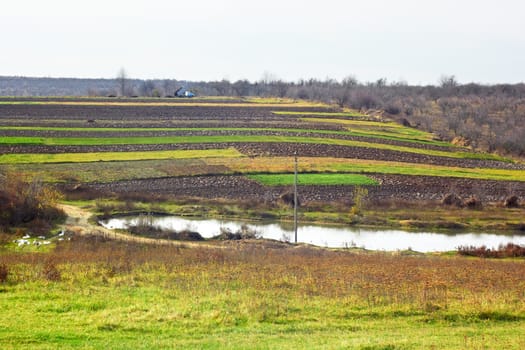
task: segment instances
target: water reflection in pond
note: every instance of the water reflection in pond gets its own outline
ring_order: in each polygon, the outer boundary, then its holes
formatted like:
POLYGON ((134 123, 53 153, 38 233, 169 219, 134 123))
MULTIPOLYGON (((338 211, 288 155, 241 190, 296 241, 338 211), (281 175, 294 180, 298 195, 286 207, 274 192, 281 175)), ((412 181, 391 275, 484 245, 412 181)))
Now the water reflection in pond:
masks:
MULTIPOLYGON (((512 235, 460 233, 454 234, 423 232, 414 233, 397 230, 377 230, 335 226, 300 225, 298 229, 298 241, 324 247, 362 247, 372 250, 383 250, 390 251, 410 249, 421 252, 446 251, 454 250, 461 246, 480 246, 484 245, 491 248, 496 248, 501 244, 511 243, 525 245, 525 235, 512 235)), ((188 229, 200 233, 203 238, 210 238, 220 234, 221 228, 235 232, 240 230, 242 225, 247 225, 248 229, 257 232, 260 237, 264 238, 287 241, 293 241, 294 237, 293 227, 287 227, 277 223, 247 223, 236 221, 224 221, 212 219, 204 220, 190 219, 170 216, 152 218, 153 225, 160 228, 177 231, 188 229)), ((124 229, 131 225, 135 225, 140 217, 122 217, 100 222, 104 227, 114 229, 124 229)))

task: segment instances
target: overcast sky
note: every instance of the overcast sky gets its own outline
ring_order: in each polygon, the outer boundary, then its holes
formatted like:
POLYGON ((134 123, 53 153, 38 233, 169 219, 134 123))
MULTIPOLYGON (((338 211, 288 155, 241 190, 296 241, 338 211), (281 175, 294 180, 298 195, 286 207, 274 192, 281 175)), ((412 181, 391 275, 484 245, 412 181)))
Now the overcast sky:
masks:
POLYGON ((0 75, 105 78, 114 78, 121 67, 125 68, 130 77, 199 80, 241 79, 260 80, 265 72, 286 80, 315 77, 340 79, 352 74, 361 81, 374 81, 383 77, 391 81, 405 81, 412 84, 436 83, 441 75, 455 75, 459 82, 512 83, 525 81, 525 1, 521 0, 359 0, 264 0, 200 0, 196 1, 154 0, 82 0, 17 0, 0 3, 0 75))

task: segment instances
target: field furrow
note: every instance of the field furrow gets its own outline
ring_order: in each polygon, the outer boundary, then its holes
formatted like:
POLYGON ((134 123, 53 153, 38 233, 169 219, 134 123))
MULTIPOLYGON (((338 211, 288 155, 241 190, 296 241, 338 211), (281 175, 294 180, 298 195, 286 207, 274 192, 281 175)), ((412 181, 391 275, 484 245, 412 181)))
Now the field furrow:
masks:
POLYGON ((55 98, 22 99, 0 99, 0 170, 18 172, 27 178, 36 177, 58 184, 68 193, 73 189, 91 189, 99 193, 120 194, 139 193, 172 197, 222 198, 276 202, 290 184, 294 155, 298 155, 302 199, 306 201, 342 201, 352 199, 355 186, 368 186, 368 200, 440 200, 446 193, 453 192, 488 200, 501 200, 512 193, 523 197, 525 178, 525 164, 510 160, 497 155, 477 152, 441 141, 435 135, 374 115, 340 109, 326 105, 275 99, 203 99, 190 101, 168 100, 59 99, 55 98))

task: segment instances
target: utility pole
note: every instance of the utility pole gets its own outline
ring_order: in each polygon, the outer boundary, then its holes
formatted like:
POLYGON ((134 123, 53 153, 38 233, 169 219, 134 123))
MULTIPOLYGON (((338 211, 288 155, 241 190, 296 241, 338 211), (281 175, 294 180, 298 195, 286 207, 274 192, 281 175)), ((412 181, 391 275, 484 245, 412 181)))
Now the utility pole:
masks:
POLYGON ((295 163, 294 170, 294 227, 295 239, 295 243, 297 243, 297 235, 298 225, 297 210, 298 204, 297 187, 298 167, 297 152, 294 152, 295 163))

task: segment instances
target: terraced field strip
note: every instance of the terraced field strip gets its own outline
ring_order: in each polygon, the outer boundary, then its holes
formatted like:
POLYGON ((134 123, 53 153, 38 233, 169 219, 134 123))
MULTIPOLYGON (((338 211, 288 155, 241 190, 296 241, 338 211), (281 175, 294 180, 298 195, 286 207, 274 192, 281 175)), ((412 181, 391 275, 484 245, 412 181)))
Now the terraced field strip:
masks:
POLYGON ((46 105, 69 106, 133 106, 153 106, 157 107, 161 106, 176 107, 234 107, 273 108, 315 107, 318 108, 330 108, 325 104, 302 101, 298 102, 270 102, 243 102, 239 103, 204 102, 178 102, 160 101, 156 102, 150 101, 137 102, 123 101, 120 102, 116 101, 7 101, 0 101, 0 105, 46 105))
MULTIPOLYGON (((352 120, 345 119, 329 118, 320 118, 307 117, 303 118, 298 118, 305 121, 325 123, 333 123, 346 125, 353 126, 376 127, 383 128, 394 128, 411 130, 417 132, 421 132, 422 134, 431 135, 429 133, 406 127, 401 125, 394 122, 386 121, 385 122, 381 121, 352 120)), ((326 113, 329 114, 340 114, 338 113, 326 113)))
POLYGON ((43 154, 6 154, 0 155, 0 164, 15 164, 38 163, 76 163, 122 161, 129 161, 155 159, 183 159, 206 158, 212 157, 216 158, 235 157, 242 157, 244 156, 232 147, 227 149, 195 150, 180 150, 158 151, 130 152, 101 152, 79 153, 43 154))
POLYGON ((365 120, 377 120, 377 118, 355 111, 339 112, 325 112, 303 111, 273 111, 273 113, 277 115, 294 116, 308 116, 308 115, 312 116, 335 117, 360 118, 365 118, 365 120))
POLYGON ((447 142, 433 140, 434 135, 430 133, 412 128, 406 127, 393 122, 358 121, 354 120, 338 119, 308 118, 300 118, 300 120, 310 122, 339 124, 345 126, 348 131, 353 134, 358 136, 373 137, 393 137, 403 139, 407 139, 423 141, 427 141, 433 144, 444 146, 450 146, 451 144, 447 142))
POLYGON ((251 132, 276 132, 299 133, 311 133, 329 135, 352 136, 392 140, 397 141, 442 146, 454 148, 459 148, 446 142, 432 140, 432 135, 425 135, 425 137, 418 137, 414 132, 411 136, 410 133, 398 128, 392 128, 393 132, 385 131, 368 131, 359 129, 359 131, 350 130, 346 131, 327 130, 290 128, 276 128, 230 127, 204 127, 188 128, 184 127, 180 128, 174 127, 141 127, 123 128, 102 127, 98 128, 92 127, 51 127, 37 126, 33 127, 25 126, 2 126, 0 130, 11 131, 26 131, 45 132, 49 131, 62 132, 98 132, 103 133, 148 132, 175 132, 212 131, 251 132))
POLYGON ((154 131, 241 131, 245 130, 254 131, 279 131, 302 132, 347 135, 352 134, 346 131, 309 129, 293 128, 295 129, 285 128, 259 127, 64 127, 42 126, 0 126, 0 131, 4 130, 7 131, 62 131, 66 132, 70 131, 81 132, 111 132, 154 131))
POLYGON ((436 150, 421 149, 404 146, 350 140, 314 137, 286 136, 264 135, 230 135, 224 136, 187 136, 165 137, 119 137, 97 138, 70 138, 66 137, 62 138, 30 137, 4 137, 0 140, 0 144, 11 145, 39 145, 62 146, 89 146, 112 145, 133 145, 156 144, 185 144, 208 143, 284 143, 317 144, 333 145, 388 150, 401 152, 462 159, 474 159, 508 161, 507 159, 494 155, 482 153, 458 152, 451 152, 436 150))
MULTIPOLYGON (((299 171, 303 173, 313 172, 322 173, 332 172, 337 173, 395 174, 397 175, 430 176, 463 178, 504 181, 520 181, 525 182, 525 170, 496 169, 488 168, 465 168, 434 165, 396 162, 353 159, 306 157, 300 157, 298 165, 299 171)), ((206 163, 210 165, 223 165, 235 172, 248 174, 263 173, 293 173, 293 157, 258 157, 239 159, 234 158, 224 159, 207 159, 206 163)))
MULTIPOLYGON (((325 173, 313 174, 307 173, 298 175, 298 185, 354 185, 358 186, 367 185, 378 185, 378 182, 366 176, 357 174, 335 174, 325 173)), ((257 175, 248 175, 249 178, 267 186, 294 185, 294 174, 259 174, 257 175)))
POLYGON ((206 163, 207 158, 191 158, 185 159, 179 158, 177 159, 154 159, 123 161, 90 162, 80 163, 23 163, 4 165, 0 164, 0 171, 13 171, 19 174, 24 178, 29 179, 37 178, 50 183, 73 182, 110 182, 126 180, 149 179, 159 178, 217 174, 228 175, 234 172, 223 165, 210 165, 206 163))
MULTIPOLYGON (((293 157, 261 157, 251 158, 240 155, 234 150, 212 150, 216 152, 205 153, 211 158, 198 157, 200 151, 177 151, 178 158, 161 158, 169 155, 169 152, 123 152, 135 157, 131 160, 116 160, 100 162, 96 160, 92 162, 84 161, 81 154, 71 154, 72 162, 51 163, 39 162, 32 163, 22 162, 0 165, 0 169, 10 169, 18 172, 29 178, 40 178, 47 182, 61 182, 71 180, 85 182, 108 182, 124 180, 217 174, 229 175, 234 173, 252 175, 293 173, 293 157), (196 158, 181 158, 193 156, 196 158)), ((375 174, 407 175, 416 176, 432 176, 504 181, 525 181, 525 170, 514 170, 479 168, 464 168, 408 163, 351 159, 308 157, 300 157, 299 162, 299 170, 303 176, 308 173, 375 174)), ((100 158, 94 155, 94 159, 100 158)))
POLYGON ((330 130, 304 129, 300 129, 261 127, 178 127, 65 127, 27 126, 0 126, 0 130, 13 131, 62 131, 66 132, 70 131, 81 132, 99 132, 103 133, 112 132, 130 132, 153 131, 236 131, 274 131, 297 132, 303 132, 329 134, 340 135, 351 135, 351 132, 330 130))

